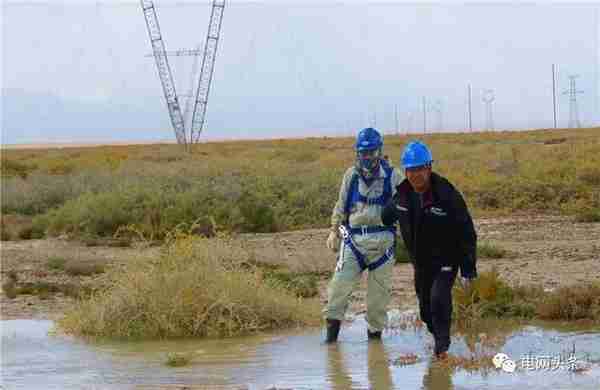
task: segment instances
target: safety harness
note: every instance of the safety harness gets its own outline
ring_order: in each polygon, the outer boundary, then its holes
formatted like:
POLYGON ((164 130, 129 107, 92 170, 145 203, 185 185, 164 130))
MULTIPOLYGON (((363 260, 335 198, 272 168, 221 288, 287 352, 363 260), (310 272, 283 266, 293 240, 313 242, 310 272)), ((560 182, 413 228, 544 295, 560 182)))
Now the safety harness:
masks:
MULTIPOLYGON (((350 227, 347 220, 345 225, 340 225, 339 229, 345 244, 348 246, 354 255, 362 271, 368 268, 371 272, 384 264, 394 256, 395 244, 395 228, 386 226, 372 226, 350 227), (361 235, 388 231, 394 233, 394 244, 386 250, 384 254, 375 261, 367 265, 366 257, 359 251, 353 241, 352 236, 359 234, 361 235)), ((349 215, 352 207, 355 203, 360 202, 370 205, 379 205, 384 206, 391 197, 392 191, 391 179, 393 170, 385 161, 381 161, 381 165, 385 172, 386 176, 384 179, 383 194, 376 198, 369 198, 361 194, 359 190, 359 175, 354 173, 350 183, 349 190, 344 209, 345 214, 349 215)))

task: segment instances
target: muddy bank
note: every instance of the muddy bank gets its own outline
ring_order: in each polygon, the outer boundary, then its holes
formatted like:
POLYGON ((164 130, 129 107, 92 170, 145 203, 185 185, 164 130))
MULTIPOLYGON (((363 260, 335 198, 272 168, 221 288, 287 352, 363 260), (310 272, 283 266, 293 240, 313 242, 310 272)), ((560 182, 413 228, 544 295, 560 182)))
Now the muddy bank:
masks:
MULTIPOLYGON (((479 240, 509 251, 507 258, 493 259, 479 258, 479 269, 484 272, 496 266, 502 278, 513 284, 540 284, 549 289, 600 280, 600 223, 575 223, 569 217, 545 217, 478 219, 476 223, 479 240)), ((159 254, 159 248, 141 246, 126 248, 99 246, 90 247, 83 243, 58 239, 10 241, 0 242, 2 285, 9 281, 9 275, 16 275, 20 283, 45 283, 61 285, 92 286, 102 282, 102 274, 86 275, 71 275, 63 270, 49 268, 48 263, 51 258, 65 259, 70 263, 110 264, 127 261, 136 255, 151 258, 159 254)), ((239 237, 246 249, 252 252, 258 261, 286 265, 294 271, 331 271, 335 265, 335 256, 325 248, 326 230, 315 229, 309 230, 270 234, 243 235, 239 237)), ((0 297, 2 319, 27 318, 54 319, 61 315, 74 299, 60 292, 43 296, 18 294, 14 299, 8 298, 4 288, 0 297)), ((416 303, 412 282, 412 267, 408 264, 399 264, 394 269, 393 297, 391 308, 412 308, 416 303)), ((364 311, 365 294, 364 288, 355 292, 352 300, 351 311, 357 313, 364 311)), ((327 277, 322 277, 319 283, 319 293, 321 300, 325 300, 327 277)))

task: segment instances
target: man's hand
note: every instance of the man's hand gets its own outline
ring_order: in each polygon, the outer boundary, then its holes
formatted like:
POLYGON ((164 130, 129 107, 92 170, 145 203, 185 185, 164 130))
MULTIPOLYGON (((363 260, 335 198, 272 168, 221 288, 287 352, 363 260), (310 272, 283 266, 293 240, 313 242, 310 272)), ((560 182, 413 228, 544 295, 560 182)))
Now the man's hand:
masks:
POLYGON ((341 243, 339 235, 337 231, 338 230, 331 230, 327 239, 327 247, 334 252, 338 252, 340 244, 341 243))

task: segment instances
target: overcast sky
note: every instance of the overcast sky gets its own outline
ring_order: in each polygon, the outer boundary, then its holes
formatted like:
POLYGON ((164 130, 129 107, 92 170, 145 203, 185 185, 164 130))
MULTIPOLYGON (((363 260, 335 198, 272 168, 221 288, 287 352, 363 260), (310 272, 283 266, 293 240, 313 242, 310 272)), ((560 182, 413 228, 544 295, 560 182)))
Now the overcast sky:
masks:
MULTIPOLYGON (((600 123, 598 104, 599 34, 598 3, 533 5, 506 3, 464 5, 451 3, 422 5, 396 2, 343 2, 273 1, 252 3, 232 0, 226 4, 203 139, 348 134, 371 124, 387 132, 395 131, 395 106, 401 131, 423 132, 422 96, 428 100, 427 130, 464 130, 467 126, 467 84, 472 84, 473 128, 486 127, 482 90, 494 89, 493 120, 496 129, 552 127, 552 63, 557 64, 558 127, 569 125, 569 98, 561 92, 569 88, 569 75, 577 75, 578 116, 584 126, 600 123)), ((138 1, 74 1, 2 1, 2 143, 79 142, 130 140, 159 140, 174 139, 153 57, 144 18, 138 1)), ((204 45, 210 12, 210 2, 156 1, 157 13, 167 51, 204 45)), ((190 87, 193 57, 169 57, 180 100, 184 101, 190 87)))

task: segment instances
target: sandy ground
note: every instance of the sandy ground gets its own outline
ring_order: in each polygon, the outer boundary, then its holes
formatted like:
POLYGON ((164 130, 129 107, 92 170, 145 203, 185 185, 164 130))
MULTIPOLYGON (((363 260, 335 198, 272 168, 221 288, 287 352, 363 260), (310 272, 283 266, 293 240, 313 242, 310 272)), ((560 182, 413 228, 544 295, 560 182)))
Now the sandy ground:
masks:
MULTIPOLYGON (((546 288, 553 288, 600 280, 600 223, 576 223, 565 217, 550 217, 546 216, 485 219, 476 220, 476 226, 480 240, 510 251, 511 257, 499 259, 479 258, 478 271, 486 271, 495 266, 502 277, 512 284, 541 284, 546 288)), ((45 240, 9 241, 1 242, 0 250, 2 285, 8 280, 8 273, 14 270, 21 282, 44 281, 58 283, 94 283, 94 277, 72 277, 61 271, 49 270, 46 264, 49 257, 61 257, 80 262, 113 262, 126 261, 135 256, 157 256, 159 248, 137 248, 88 247, 82 243, 60 239, 44 239, 45 240)), ((325 248, 326 230, 315 229, 309 230, 269 234, 240 235, 247 250, 254 252, 258 260, 285 264, 295 270, 304 271, 332 270, 335 266, 336 256, 325 248)), ((0 312, 3 319, 29 318, 54 319, 61 315, 74 300, 57 294, 44 299, 29 295, 20 295, 10 300, 3 292, 0 296, 0 312)), ((405 308, 414 307, 416 303, 413 287, 412 268, 408 263, 394 266, 393 300, 390 308, 405 308)), ((354 294, 350 311, 357 312, 364 311, 365 290, 363 285, 354 294)), ((320 281, 320 299, 325 302, 327 279, 320 281)))

